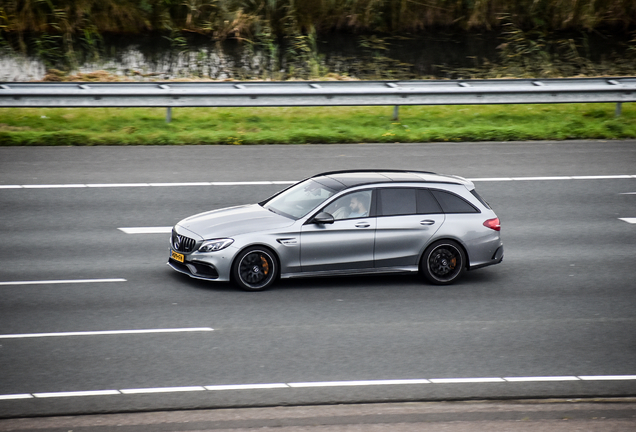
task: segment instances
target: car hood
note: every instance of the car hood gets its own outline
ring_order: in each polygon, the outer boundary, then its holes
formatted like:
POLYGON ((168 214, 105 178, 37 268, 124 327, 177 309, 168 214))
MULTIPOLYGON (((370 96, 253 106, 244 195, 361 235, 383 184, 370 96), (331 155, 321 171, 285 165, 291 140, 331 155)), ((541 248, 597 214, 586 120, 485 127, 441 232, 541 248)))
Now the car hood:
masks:
POLYGON ((271 212, 256 204, 254 204, 211 211, 195 215, 180 221, 177 225, 186 229, 200 236, 204 239, 210 239, 234 236, 257 231, 262 231, 286 227, 294 223, 295 221, 280 215, 271 212))

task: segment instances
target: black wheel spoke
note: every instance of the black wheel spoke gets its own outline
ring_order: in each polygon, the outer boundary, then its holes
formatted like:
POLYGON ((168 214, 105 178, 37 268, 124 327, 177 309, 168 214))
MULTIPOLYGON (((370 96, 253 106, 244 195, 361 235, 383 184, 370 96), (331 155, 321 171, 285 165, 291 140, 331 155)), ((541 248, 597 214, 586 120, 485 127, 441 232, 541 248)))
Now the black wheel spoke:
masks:
POLYGON ((275 276, 273 259, 266 252, 256 250, 249 252, 241 258, 238 264, 238 275, 242 283, 246 288, 253 289, 260 289, 269 285, 275 276))
POLYGON ((463 254, 455 245, 447 244, 441 244, 435 247, 429 252, 426 264, 428 271, 434 282, 441 283, 449 283, 455 280, 461 273, 463 269, 463 254))

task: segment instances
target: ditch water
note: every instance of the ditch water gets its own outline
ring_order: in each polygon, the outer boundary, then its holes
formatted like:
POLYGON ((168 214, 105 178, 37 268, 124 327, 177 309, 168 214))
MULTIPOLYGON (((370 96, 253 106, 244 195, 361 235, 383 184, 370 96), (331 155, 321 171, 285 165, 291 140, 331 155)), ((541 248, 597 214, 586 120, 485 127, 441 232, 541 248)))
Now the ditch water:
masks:
MULTIPOLYGON (((136 80, 162 80, 199 77, 205 79, 276 79, 303 78, 330 73, 362 79, 456 78, 456 71, 500 62, 501 53, 498 48, 503 42, 497 33, 488 33, 452 35, 440 34, 412 37, 370 37, 355 35, 339 35, 323 38, 316 43, 315 50, 300 61, 285 55, 285 47, 274 52, 263 46, 230 40, 219 43, 197 35, 188 37, 187 42, 178 44, 161 35, 105 37, 99 50, 76 50, 69 75, 105 70, 115 75, 126 76, 136 80)), ((43 80, 52 63, 37 53, 17 54, 5 48, 0 54, 0 82, 43 80)), ((624 49, 624 39, 600 34, 576 39, 576 44, 581 47, 581 53, 593 61, 599 61, 624 49)))

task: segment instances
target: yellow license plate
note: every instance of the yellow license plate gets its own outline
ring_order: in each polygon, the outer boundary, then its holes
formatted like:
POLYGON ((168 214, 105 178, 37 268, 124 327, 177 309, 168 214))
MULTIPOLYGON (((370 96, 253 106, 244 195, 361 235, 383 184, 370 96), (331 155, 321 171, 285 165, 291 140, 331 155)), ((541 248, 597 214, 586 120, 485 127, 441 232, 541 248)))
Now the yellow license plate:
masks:
POLYGON ((175 260, 182 263, 184 262, 184 255, 176 252, 175 251, 171 251, 171 257, 175 260))

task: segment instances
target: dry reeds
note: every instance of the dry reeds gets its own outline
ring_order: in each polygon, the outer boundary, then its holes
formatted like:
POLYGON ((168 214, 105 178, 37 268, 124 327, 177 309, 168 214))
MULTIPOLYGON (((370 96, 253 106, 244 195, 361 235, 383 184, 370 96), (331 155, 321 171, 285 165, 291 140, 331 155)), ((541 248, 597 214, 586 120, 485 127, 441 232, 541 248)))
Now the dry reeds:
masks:
POLYGON ((142 0, 1 0, 0 5, 0 17, 3 33, 57 33, 80 32, 93 25, 99 33, 141 33, 149 31, 183 30, 211 34, 218 38, 235 37, 248 37, 267 25, 276 36, 284 36, 289 29, 289 22, 293 21, 301 34, 314 27, 318 33, 336 30, 351 32, 411 32, 435 28, 451 28, 460 30, 500 28, 499 14, 515 16, 520 28, 531 28, 539 22, 551 30, 578 29, 590 30, 602 27, 627 28, 636 25, 636 3, 632 0, 580 0, 576 1, 554 0, 142 0))

